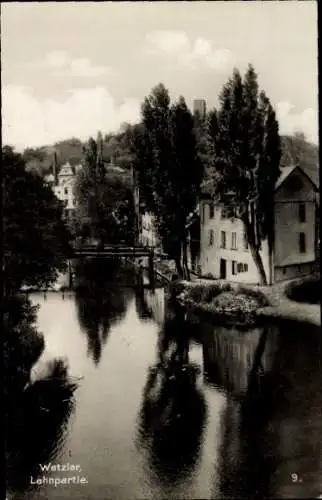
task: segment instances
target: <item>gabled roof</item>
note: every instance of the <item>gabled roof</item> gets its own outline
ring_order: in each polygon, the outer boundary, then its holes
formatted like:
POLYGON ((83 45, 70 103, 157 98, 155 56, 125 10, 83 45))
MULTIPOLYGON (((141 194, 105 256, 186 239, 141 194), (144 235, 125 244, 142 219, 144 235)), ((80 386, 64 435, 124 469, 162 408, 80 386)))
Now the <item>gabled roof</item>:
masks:
POLYGON ((275 184, 275 189, 277 189, 285 180, 295 169, 297 167, 294 165, 292 166, 282 167, 281 169, 281 173, 275 184))
POLYGON ((60 176, 58 177, 67 176, 73 176, 74 174, 73 168, 72 167, 68 161, 67 163, 62 166, 60 171, 58 175, 60 176))
POLYGON ((316 190, 318 189, 318 186, 308 174, 298 165, 292 165, 294 166, 282 167, 281 169, 281 173, 275 184, 275 190, 277 190, 284 182, 290 175, 292 173, 296 170, 300 170, 303 175, 309 180, 316 190))
MULTIPOLYGON (((317 178, 310 175, 305 169, 298 165, 291 165, 289 166, 281 167, 281 171, 280 175, 275 184, 275 190, 277 190, 284 182, 290 175, 293 172, 297 169, 301 171, 301 172, 310 182, 313 186, 316 191, 320 190, 319 189, 319 183, 317 178)), ((206 193, 202 193, 200 197, 199 202, 204 201, 214 201, 212 197, 206 193)))

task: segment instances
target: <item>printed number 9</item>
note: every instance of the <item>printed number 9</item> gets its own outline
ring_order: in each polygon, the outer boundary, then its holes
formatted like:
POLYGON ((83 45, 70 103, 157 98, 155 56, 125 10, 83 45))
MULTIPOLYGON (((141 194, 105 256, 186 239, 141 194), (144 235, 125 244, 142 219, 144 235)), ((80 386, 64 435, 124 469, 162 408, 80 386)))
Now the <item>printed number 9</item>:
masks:
POLYGON ((291 474, 291 477, 293 482, 297 482, 298 480, 298 475, 296 473, 292 473, 294 474, 291 474))

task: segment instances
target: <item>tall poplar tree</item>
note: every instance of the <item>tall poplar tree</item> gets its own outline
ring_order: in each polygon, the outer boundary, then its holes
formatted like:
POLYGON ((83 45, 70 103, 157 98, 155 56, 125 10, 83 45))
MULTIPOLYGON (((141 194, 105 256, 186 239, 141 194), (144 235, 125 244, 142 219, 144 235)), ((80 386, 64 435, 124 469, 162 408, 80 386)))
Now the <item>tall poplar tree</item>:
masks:
POLYGON ((217 196, 230 213, 238 217, 243 221, 245 232, 254 261, 258 271, 260 282, 264 285, 268 282, 260 252, 262 243, 266 238, 268 242, 270 257, 273 250, 273 219, 274 187, 280 173, 279 167, 281 155, 281 148, 278 124, 275 112, 268 98, 264 92, 259 92, 256 72, 250 64, 243 80, 238 70, 234 70, 233 75, 224 86, 219 98, 220 104, 218 111, 213 113, 210 129, 214 146, 214 161, 212 167, 208 170, 205 184, 212 195, 217 196))
POLYGON ((194 129, 194 120, 182 96, 176 103, 171 106, 169 93, 162 83, 153 88, 150 94, 144 101, 142 107, 142 123, 132 130, 132 150, 134 154, 134 166, 138 171, 138 178, 140 186, 140 193, 146 203, 148 209, 155 215, 159 233, 163 241, 165 250, 169 257, 175 260, 178 273, 181 277, 185 268, 185 275, 189 277, 187 262, 187 240, 186 223, 188 215, 195 207, 202 177, 202 163, 198 154, 197 142, 194 129))

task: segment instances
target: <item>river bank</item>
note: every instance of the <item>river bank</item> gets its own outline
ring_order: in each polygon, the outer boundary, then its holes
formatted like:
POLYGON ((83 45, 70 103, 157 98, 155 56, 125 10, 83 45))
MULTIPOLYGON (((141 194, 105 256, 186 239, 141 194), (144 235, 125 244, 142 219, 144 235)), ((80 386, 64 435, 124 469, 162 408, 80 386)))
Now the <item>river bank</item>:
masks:
POLYGON ((295 302, 289 298, 290 294, 289 290, 310 283, 316 288, 316 282, 320 281, 318 276, 290 280, 270 286, 249 285, 229 282, 222 280, 216 280, 200 279, 190 282, 182 280, 170 284, 170 296, 179 304, 193 310, 199 314, 207 314, 219 323, 250 326, 260 322, 267 318, 278 318, 303 322, 307 322, 316 326, 321 326, 321 313, 320 304, 316 303, 295 302))

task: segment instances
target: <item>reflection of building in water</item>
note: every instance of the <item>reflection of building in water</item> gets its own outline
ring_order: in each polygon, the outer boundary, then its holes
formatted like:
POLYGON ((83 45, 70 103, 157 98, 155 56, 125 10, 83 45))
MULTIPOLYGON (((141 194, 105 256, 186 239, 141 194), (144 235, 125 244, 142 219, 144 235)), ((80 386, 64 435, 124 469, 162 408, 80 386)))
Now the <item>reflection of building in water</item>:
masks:
MULTIPOLYGON (((266 498, 315 498, 321 490, 321 463, 322 405, 320 367, 320 331, 307 325, 297 325, 293 323, 286 323, 278 327, 271 326, 267 332, 267 345, 262 357, 265 370, 257 390, 250 384, 247 394, 239 401, 229 396, 221 420, 223 438, 219 464, 219 484, 214 485, 215 491, 213 497, 224 497, 261 499, 266 498)), ((218 365, 223 364, 226 369, 232 371, 238 367, 238 363, 224 363, 217 348, 218 365)), ((225 353, 229 356, 230 352, 226 349, 225 353)))
POLYGON ((153 319, 155 320, 157 324, 162 325, 163 323, 165 311, 165 293, 164 288, 158 288, 153 292, 149 290, 144 290, 144 299, 149 310, 151 311, 153 319))
MULTIPOLYGON (((243 332, 234 328, 216 326, 215 330, 209 326, 209 331, 205 338, 203 346, 204 369, 206 377, 210 382, 220 386, 237 396, 244 394, 247 389, 249 375, 255 360, 255 355, 260 339, 264 332, 262 328, 255 328, 243 332)), ((269 369, 270 357, 270 353, 274 347, 271 337, 270 343, 266 343, 265 352, 261 360, 262 368, 265 372, 269 369)))

